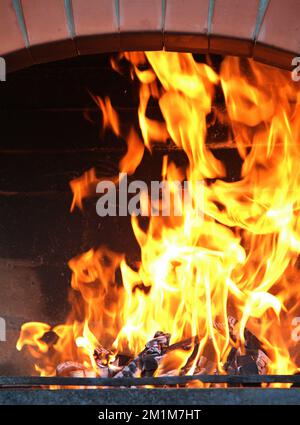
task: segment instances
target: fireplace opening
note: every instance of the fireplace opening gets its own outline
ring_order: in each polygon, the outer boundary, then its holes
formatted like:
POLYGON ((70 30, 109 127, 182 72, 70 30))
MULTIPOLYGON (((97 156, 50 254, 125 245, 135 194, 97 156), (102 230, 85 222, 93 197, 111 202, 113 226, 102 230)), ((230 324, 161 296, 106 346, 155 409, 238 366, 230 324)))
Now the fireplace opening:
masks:
POLYGON ((296 374, 300 365, 298 329, 299 309, 297 291, 299 272, 299 174, 298 169, 299 91, 289 72, 238 57, 167 52, 132 52, 82 57, 36 66, 15 72, 1 89, 1 226, 0 263, 2 282, 0 306, 5 326, 4 343, 0 343, 0 375, 37 376, 121 378, 188 377, 181 385, 191 387, 220 386, 226 376, 237 376, 247 384, 247 376, 296 374), (215 384, 191 379, 195 376, 217 376, 215 384), (154 197, 155 182, 159 185, 154 197))

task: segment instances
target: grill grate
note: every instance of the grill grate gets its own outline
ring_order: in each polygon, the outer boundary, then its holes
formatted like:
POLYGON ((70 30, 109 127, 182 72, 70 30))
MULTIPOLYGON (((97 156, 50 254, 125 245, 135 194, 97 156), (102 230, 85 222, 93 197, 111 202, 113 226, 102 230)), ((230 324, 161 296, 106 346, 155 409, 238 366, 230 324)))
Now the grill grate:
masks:
POLYGON ((83 378, 61 377, 34 377, 30 376, 24 377, 14 376, 0 377, 0 388, 39 387, 50 386, 54 385, 59 386, 70 386, 91 387, 95 386, 116 387, 125 387, 134 386, 138 387, 148 385, 152 386, 177 385, 183 385, 193 381, 199 381, 203 383, 212 383, 216 384, 221 383, 233 384, 238 385, 238 384, 285 383, 289 383, 300 386, 300 375, 215 375, 194 375, 192 376, 174 376, 156 377, 134 378, 83 378))

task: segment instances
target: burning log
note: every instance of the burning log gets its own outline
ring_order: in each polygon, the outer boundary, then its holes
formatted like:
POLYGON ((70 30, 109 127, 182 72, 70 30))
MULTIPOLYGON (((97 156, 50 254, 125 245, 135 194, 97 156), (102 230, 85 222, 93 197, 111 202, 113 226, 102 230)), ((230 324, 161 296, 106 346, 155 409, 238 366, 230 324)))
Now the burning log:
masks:
MULTIPOLYGON (((254 335, 246 328, 244 332, 245 342, 246 356, 250 357, 255 363, 257 370, 257 374, 266 374, 267 372, 268 365, 271 361, 263 349, 262 344, 255 335, 254 335)), ((243 374, 249 374, 251 373, 246 371, 249 370, 249 366, 244 370, 243 374)))
POLYGON ((161 355, 165 353, 169 346, 169 344, 171 336, 169 333, 165 333, 161 331, 159 331, 155 333, 154 338, 147 343, 145 347, 146 352, 159 352, 161 355))
POLYGON ((99 345, 94 351, 93 356, 96 363, 98 367, 105 366, 109 364, 115 357, 114 353, 109 350, 105 349, 103 346, 99 345))
POLYGON ((259 373, 255 358, 252 356, 248 354, 249 355, 243 355, 237 356, 236 361, 237 370, 237 374, 242 375, 256 375, 259 373))
POLYGON ((215 374, 217 371, 216 364, 215 362, 210 360, 203 356, 201 356, 198 363, 196 370, 195 370, 194 374, 215 374))
POLYGON ((258 354, 257 357, 256 362, 258 369, 258 373, 261 375, 263 375, 267 373, 268 364, 270 363, 270 359, 269 358, 262 350, 258 350, 258 354))
POLYGON ((194 371, 194 374, 213 374, 217 373, 217 362, 215 350, 211 338, 209 338, 206 345, 205 346, 203 352, 198 361, 196 367, 194 371))
MULTIPOLYGON (((266 374, 270 360, 263 348, 262 344, 256 336, 249 331, 249 329, 245 328, 244 333, 244 344, 245 354, 242 354, 242 348, 232 347, 229 353, 225 364, 224 365, 224 369, 228 374, 239 375, 247 375, 266 374)), ((238 320, 229 314, 228 319, 229 334, 231 339, 235 343, 237 343, 239 339, 239 335, 237 327, 238 320)), ((219 323, 215 323, 215 328, 220 331, 225 328, 219 323)))
MULTIPOLYGON (((197 357, 200 343, 198 336, 192 337, 175 343, 170 345, 171 334, 158 331, 151 340, 146 343, 145 348, 136 357, 132 359, 124 366, 119 366, 119 357, 116 357, 114 353, 100 345, 94 350, 93 356, 98 369, 97 374, 101 377, 125 378, 146 377, 150 377, 154 375, 165 355, 171 351, 180 350, 193 350, 185 365, 180 371, 172 370, 167 374, 176 375, 185 375, 191 370, 197 357)), ((261 342, 246 328, 244 333, 245 339, 245 355, 240 348, 232 347, 225 363, 224 369, 228 374, 235 375, 252 375, 265 374, 270 360, 267 355, 263 350, 261 342)), ((193 370, 193 374, 217 374, 217 363, 215 349, 210 337, 205 346, 202 354, 193 370)), ((80 377, 95 376, 96 373, 87 369, 80 363, 70 361, 62 363, 57 366, 57 376, 67 376, 80 377)), ((237 320, 229 315, 228 320, 230 336, 233 342, 238 342, 237 320)), ((220 323, 214 326, 220 331, 220 323)))
POLYGON ((244 332, 245 344, 245 348, 248 350, 262 350, 262 344, 255 335, 250 332, 246 327, 244 332))
POLYGON ((120 371, 114 376, 115 378, 126 377, 136 377, 140 375, 145 376, 153 376, 154 372, 156 371, 163 356, 166 352, 168 347, 171 336, 170 334, 159 331, 155 333, 155 334, 153 339, 147 342, 144 350, 127 365, 120 371))
POLYGON ((232 339, 236 338, 237 331, 236 330, 236 325, 238 322, 238 320, 232 316, 230 315, 228 316, 228 320, 229 332, 232 339))
POLYGON ((258 374, 262 375, 267 373, 268 364, 270 363, 269 357, 260 349, 256 349, 246 350, 246 354, 242 356, 240 349, 233 347, 228 355, 227 360, 224 366, 224 370, 229 374, 240 375, 253 375, 258 374))
MULTIPOLYGON (((230 373, 235 372, 234 374, 246 375, 255 374, 266 374, 268 365, 270 363, 270 359, 265 352, 259 339, 246 328, 245 327, 244 334, 245 343, 244 341, 245 355, 241 355, 240 349, 232 348, 229 354, 224 368, 230 373)), ((238 339, 238 333, 236 327, 238 320, 231 316, 228 316, 228 321, 230 336, 235 343, 238 339)))
POLYGON ((94 350, 93 356, 96 364, 99 370, 104 369, 110 369, 114 367, 118 367, 118 360, 113 352, 107 349, 100 345, 94 350))
POLYGON ((111 377, 122 369, 122 367, 119 367, 119 360, 112 351, 108 350, 102 346, 100 344, 94 351, 93 356, 98 369, 98 374, 99 376, 104 378, 111 377))
POLYGON ((83 364, 76 362, 71 361, 67 361, 57 365, 56 370, 56 376, 67 377, 73 376, 74 372, 76 372, 82 374, 82 376, 86 376, 84 374, 86 370, 87 370, 83 364))
POLYGON ((170 340, 171 336, 169 333, 165 333, 158 331, 154 336, 154 338, 147 343, 144 351, 142 354, 142 376, 153 376, 159 365, 169 345, 170 340))
POLYGON ((199 339, 198 336, 194 336, 196 337, 191 337, 181 341, 175 343, 166 348, 166 353, 170 351, 175 351, 173 350, 179 349, 189 351, 194 343, 194 345, 197 345, 199 343, 199 339))
MULTIPOLYGON (((77 362, 69 361, 65 361, 67 362, 60 363, 56 368, 56 376, 64 377, 81 378, 90 378, 95 377, 97 376, 95 372, 95 371, 87 369, 83 364, 77 362)), ((97 388, 95 387, 87 387, 86 388, 90 389, 97 388)), ((84 389, 85 387, 78 387, 76 388, 80 388, 84 389)), ((71 387, 65 387, 68 388, 73 388, 71 387)))
POLYGON ((237 370, 236 363, 236 359, 238 355, 237 353, 238 349, 234 347, 232 347, 227 357, 227 359, 224 365, 224 370, 229 374, 235 374, 236 368, 237 370))
MULTIPOLYGON (((223 366, 226 372, 231 375, 242 375, 240 376, 249 375, 256 375, 265 373, 265 369, 258 366, 258 360, 259 354, 253 350, 253 354, 248 353, 245 355, 241 355, 240 350, 233 347, 230 352, 226 364, 223 366)), ((261 386, 254 384, 244 384, 242 385, 237 385, 240 386, 261 386)), ((230 386, 237 386, 235 385, 229 385, 230 386)))
POLYGON ((141 354, 140 354, 136 357, 127 365, 121 370, 114 375, 114 378, 131 377, 138 377, 141 373, 142 369, 141 354))

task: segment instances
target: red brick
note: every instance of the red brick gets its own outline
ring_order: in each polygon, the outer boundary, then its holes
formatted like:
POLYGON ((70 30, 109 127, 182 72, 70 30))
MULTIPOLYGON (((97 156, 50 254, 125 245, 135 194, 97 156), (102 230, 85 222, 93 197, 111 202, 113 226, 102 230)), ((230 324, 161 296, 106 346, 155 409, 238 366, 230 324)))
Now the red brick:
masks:
POLYGON ((33 62, 26 48, 25 42, 23 37, 13 5, 11 0, 0 0, 0 11, 1 9, 0 18, 0 56, 5 56, 7 61, 7 67, 8 71, 16 69, 24 66, 28 66, 33 62))
POLYGON ((258 12, 259 4, 259 0, 248 0, 244 2, 242 8, 240 0, 215 0, 214 8, 211 27, 210 40, 210 52, 215 53, 251 56, 254 43, 253 40, 258 12))
POLYGON ((166 50, 189 51, 208 51, 208 39, 207 34, 208 20, 209 0, 204 0, 200 2, 199 0, 168 0, 166 6, 166 11, 164 31, 164 44, 166 50))
POLYGON ((86 54, 108 51, 115 51, 120 49, 120 41, 115 2, 111 0, 72 0, 73 12, 76 36, 75 40, 79 53, 86 54))
POLYGON ((270 64, 287 68, 291 68, 291 60, 293 56, 300 55, 300 4, 299 0, 270 0, 258 35, 257 42, 254 48, 254 58, 270 64))
POLYGON ((32 56, 36 62, 41 62, 55 60, 76 55, 76 49, 68 28, 64 2, 63 0, 21 0, 22 4, 24 17, 29 39, 32 56))
POLYGON ((163 36, 162 29, 163 13, 162 15, 163 7, 162 0, 119 0, 120 25, 121 47, 122 50, 157 50, 163 48, 163 36))

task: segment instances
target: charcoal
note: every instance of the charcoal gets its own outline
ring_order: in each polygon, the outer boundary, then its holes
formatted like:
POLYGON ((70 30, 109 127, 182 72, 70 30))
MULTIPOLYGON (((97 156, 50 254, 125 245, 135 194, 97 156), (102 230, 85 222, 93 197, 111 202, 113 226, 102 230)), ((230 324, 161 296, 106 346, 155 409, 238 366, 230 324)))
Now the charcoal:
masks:
MULTIPOLYGON (((248 350, 245 355, 241 355, 240 350, 233 347, 230 352, 224 365, 224 369, 228 374, 235 375, 250 375, 267 374, 267 367, 270 361, 266 354, 261 350, 248 350)), ((248 384, 246 386, 257 386, 248 384)))
MULTIPOLYGON (((263 348, 262 344, 258 338, 245 327, 244 336, 245 340, 244 345, 246 355, 251 357, 255 361, 257 369, 259 374, 267 374, 267 367, 270 362, 270 360, 267 354, 263 348)), ((236 342, 238 338, 236 328, 237 320, 231 316, 229 316, 228 319, 230 334, 233 341, 236 342)), ((228 373, 234 372, 235 366, 230 364, 234 358, 234 352, 232 350, 229 355, 224 368, 228 368, 228 373)), ((236 352, 235 356, 238 357, 238 355, 236 352)), ((255 369, 253 365, 253 372, 255 369)), ((245 369, 248 370, 248 368, 245 369)))
POLYGON ((144 351, 141 355, 142 365, 142 376, 153 376, 159 365, 166 351, 169 346, 171 335, 167 333, 161 332, 163 331, 159 331, 155 333, 154 338, 147 343, 144 351))
MULTIPOLYGON (((244 355, 241 355, 240 350, 234 347, 233 347, 228 355, 227 360, 224 366, 224 370, 230 375, 259 375, 259 369, 256 362, 256 355, 254 356, 248 354, 244 355)), ((243 387, 261 386, 255 384, 228 384, 228 387, 243 387)))
MULTIPOLYGON (((249 355, 243 355, 245 356, 240 356, 237 358, 238 374, 241 375, 258 375, 259 371, 256 363, 256 359, 249 355)), ((250 383, 246 384, 242 384, 241 387, 261 387, 261 384, 253 384, 250 383)))
POLYGON ((157 368, 159 364, 159 362, 156 355, 150 354, 151 355, 146 355, 143 359, 144 369, 148 371, 155 371, 157 368))
POLYGON ((128 365, 124 366, 122 370, 118 371, 114 376, 114 378, 129 377, 137 377, 141 374, 142 370, 142 368, 141 355, 139 355, 131 361, 128 365))
POLYGON ((118 365, 119 367, 123 367, 127 365, 131 360, 131 357, 129 355, 121 354, 118 353, 117 360, 118 358, 118 365))
POLYGON ((238 349, 234 347, 232 347, 227 357, 227 359, 224 365, 224 370, 229 374, 236 374, 237 366, 236 361, 238 354, 238 349))
POLYGON ((239 350, 233 347, 230 352, 224 365, 224 369, 228 374, 239 375, 244 375, 259 374, 259 368, 257 364, 258 352, 253 352, 253 354, 249 354, 241 355, 239 350))
POLYGON ((45 342, 48 346, 49 348, 56 344, 59 338, 57 334, 56 333, 52 331, 49 331, 45 333, 41 339, 41 341, 45 342))
POLYGON ((161 356, 158 356, 154 354, 148 354, 144 356, 143 357, 143 368, 141 376, 144 377, 149 377, 153 376, 159 365, 162 358, 161 356))
POLYGON ((259 349, 263 351, 262 348, 262 344, 255 335, 253 335, 246 327, 244 331, 245 344, 245 348, 248 350, 259 350, 259 349))
POLYGON ((237 374, 242 375, 257 375, 258 373, 258 369, 255 358, 249 355, 241 355, 243 356, 238 356, 236 360, 237 370, 237 374))
POLYGON ((244 365, 245 366, 240 366, 238 370, 239 370, 239 375, 257 375, 258 373, 258 369, 256 363, 253 361, 249 363, 244 365))

